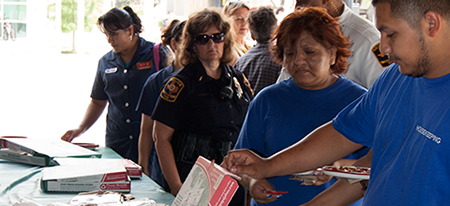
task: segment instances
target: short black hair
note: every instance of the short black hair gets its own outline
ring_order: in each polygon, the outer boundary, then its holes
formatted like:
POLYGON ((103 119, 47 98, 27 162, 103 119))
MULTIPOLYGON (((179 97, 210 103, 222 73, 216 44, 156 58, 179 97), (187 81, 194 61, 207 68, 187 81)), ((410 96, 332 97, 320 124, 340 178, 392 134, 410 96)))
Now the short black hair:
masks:
POLYGON ((249 28, 252 35, 258 42, 265 42, 269 41, 272 37, 272 34, 275 29, 277 24, 277 20, 275 16, 272 8, 264 6, 262 6, 255 10, 253 10, 249 13, 248 20, 249 28))
POLYGON ((130 6, 125 6, 123 9, 119 8, 114 8, 98 18, 97 24, 101 31, 107 35, 113 33, 118 30, 126 29, 132 25, 134 29, 133 34, 136 35, 140 34, 143 30, 140 18, 137 15, 130 6))
POLYGON ((448 19, 450 15, 450 0, 373 0, 371 5, 375 6, 380 3, 386 3, 390 4, 392 18, 401 18, 405 20, 409 24, 411 28, 418 30, 420 29, 420 21, 428 11, 435 11, 444 18, 448 19))

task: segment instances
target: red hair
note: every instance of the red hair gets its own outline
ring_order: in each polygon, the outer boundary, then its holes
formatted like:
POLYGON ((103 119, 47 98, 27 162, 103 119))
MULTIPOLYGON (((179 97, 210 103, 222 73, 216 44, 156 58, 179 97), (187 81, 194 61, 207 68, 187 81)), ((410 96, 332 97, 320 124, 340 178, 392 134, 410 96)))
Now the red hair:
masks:
POLYGON ((271 48, 274 55, 274 60, 280 63, 283 61, 284 53, 284 48, 289 45, 295 45, 295 43, 303 32, 307 32, 311 34, 314 39, 328 49, 332 48, 333 46, 337 48, 335 65, 330 66, 334 74, 342 74, 346 71, 348 63, 346 62, 347 58, 351 56, 351 52, 348 48, 352 43, 344 36, 342 34, 339 27, 340 25, 335 18, 331 17, 324 8, 310 7, 305 8, 294 12, 285 17, 276 31, 274 39, 277 43, 271 48))

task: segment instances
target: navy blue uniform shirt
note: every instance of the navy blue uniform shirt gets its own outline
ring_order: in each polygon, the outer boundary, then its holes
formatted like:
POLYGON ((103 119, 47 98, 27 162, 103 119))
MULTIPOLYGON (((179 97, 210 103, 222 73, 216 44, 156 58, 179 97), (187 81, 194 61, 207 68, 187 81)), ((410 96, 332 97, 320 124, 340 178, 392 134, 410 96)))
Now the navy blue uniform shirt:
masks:
POLYGON ((207 75, 206 70, 200 62, 188 65, 176 75, 168 80, 161 93, 153 113, 152 118, 169 126, 177 130, 205 135, 224 140, 229 140, 235 143, 246 114, 249 103, 253 98, 252 93, 249 88, 249 84, 240 71, 238 71, 232 67, 229 67, 233 74, 229 72, 226 65, 221 64, 222 72, 221 77, 217 80, 213 79, 207 75), (233 81, 232 85, 234 92, 231 100, 224 100, 220 99, 220 92, 221 88, 230 85, 230 81, 233 81), (239 83, 242 93, 240 98, 238 85, 235 84, 232 77, 235 77, 239 83))
MULTIPOLYGON (((124 63, 119 54, 111 51, 103 56, 99 61, 98 68, 91 95, 91 98, 97 100, 107 100, 109 104, 108 107, 106 137, 106 145, 121 155, 122 157, 130 159, 136 162, 138 161, 138 139, 140 131, 141 113, 135 110, 143 86, 148 77, 156 71, 156 67, 153 58, 153 43, 140 38, 138 47, 128 66, 124 67, 124 63)), ((164 46, 160 46, 160 64, 159 68, 163 68, 165 64, 167 51, 164 46)))

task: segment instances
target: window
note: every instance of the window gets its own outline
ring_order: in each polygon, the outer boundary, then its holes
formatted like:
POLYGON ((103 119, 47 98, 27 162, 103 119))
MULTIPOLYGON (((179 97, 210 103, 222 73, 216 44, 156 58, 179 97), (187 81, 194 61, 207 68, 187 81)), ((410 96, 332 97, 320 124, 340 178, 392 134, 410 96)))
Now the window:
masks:
MULTIPOLYGON (((25 0, 0 0, 0 21, 1 25, 4 25, 4 23, 10 23, 13 29, 14 28, 15 29, 17 38, 18 37, 26 37, 27 4, 25 0)), ((1 29, 1 36, 3 36, 3 29, 1 29)))

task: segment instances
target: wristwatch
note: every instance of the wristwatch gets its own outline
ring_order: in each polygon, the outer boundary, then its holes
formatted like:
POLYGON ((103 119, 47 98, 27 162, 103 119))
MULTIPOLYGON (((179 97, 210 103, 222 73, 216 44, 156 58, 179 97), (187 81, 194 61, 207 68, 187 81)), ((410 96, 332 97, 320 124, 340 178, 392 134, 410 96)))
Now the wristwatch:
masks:
POLYGON ((362 190, 367 190, 367 185, 363 182, 366 180, 361 180, 360 183, 362 187, 362 190))

